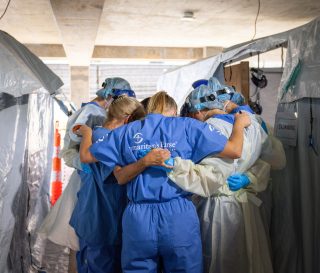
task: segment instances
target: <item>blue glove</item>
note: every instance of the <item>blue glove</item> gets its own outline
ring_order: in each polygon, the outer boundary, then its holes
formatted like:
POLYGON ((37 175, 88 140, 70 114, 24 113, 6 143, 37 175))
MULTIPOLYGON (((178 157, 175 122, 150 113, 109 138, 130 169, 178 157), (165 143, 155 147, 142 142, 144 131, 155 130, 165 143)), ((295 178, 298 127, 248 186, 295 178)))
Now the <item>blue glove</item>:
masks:
MULTIPOLYGON (((164 161, 165 164, 173 167, 174 165, 174 158, 171 157, 164 161)), ((173 170, 162 166, 153 166, 155 167, 163 170, 167 172, 171 172, 173 170)))
POLYGON ((87 174, 93 173, 92 172, 92 171, 89 165, 90 164, 82 163, 81 162, 81 167, 83 172, 87 174))
MULTIPOLYGON (((139 159, 147 155, 151 150, 152 149, 147 149, 149 150, 138 150, 137 157, 138 155, 138 159, 139 159)), ((167 172, 171 172, 173 170, 168 168, 167 168, 163 166, 149 166, 151 167, 162 170, 167 172)), ((165 164, 170 166, 174 166, 174 159, 171 157, 164 161, 165 164)))
POLYGON ((228 184, 230 190, 232 191, 236 191, 242 188, 244 188, 250 184, 250 181, 247 175, 243 174, 236 174, 229 176, 227 180, 227 184, 228 184))
POLYGON ((137 155, 138 159, 140 159, 147 155, 151 150, 138 150, 137 155))

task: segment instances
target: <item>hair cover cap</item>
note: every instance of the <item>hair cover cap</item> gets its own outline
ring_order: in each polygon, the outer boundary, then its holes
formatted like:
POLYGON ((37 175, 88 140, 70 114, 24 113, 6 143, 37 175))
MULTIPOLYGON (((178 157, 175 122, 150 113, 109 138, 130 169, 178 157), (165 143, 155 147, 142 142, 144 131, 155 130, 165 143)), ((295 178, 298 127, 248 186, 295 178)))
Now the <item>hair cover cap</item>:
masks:
POLYGON ((102 85, 103 88, 97 91, 96 94, 99 97, 106 98, 110 95, 113 95, 113 91, 116 90, 131 90, 131 86, 130 86, 129 82, 122 78, 118 77, 113 77, 115 78, 106 78, 102 85))

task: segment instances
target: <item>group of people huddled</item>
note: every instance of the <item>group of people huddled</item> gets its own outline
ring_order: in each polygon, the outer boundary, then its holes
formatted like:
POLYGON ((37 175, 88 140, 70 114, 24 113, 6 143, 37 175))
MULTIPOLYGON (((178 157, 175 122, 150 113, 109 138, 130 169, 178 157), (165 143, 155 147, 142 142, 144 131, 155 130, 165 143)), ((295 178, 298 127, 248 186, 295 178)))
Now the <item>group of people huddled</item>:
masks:
POLYGON ((77 250, 77 272, 107 273, 120 272, 208 273, 273 273, 269 233, 270 212, 271 208, 269 180, 270 170, 284 168, 286 160, 282 145, 272 134, 272 129, 245 104, 244 97, 229 86, 220 83, 214 76, 208 80, 201 79, 194 82, 191 91, 179 112, 175 100, 162 90, 141 102, 135 99, 135 94, 127 81, 121 78, 107 78, 94 100, 85 104, 69 118, 64 144, 61 154, 67 165, 76 169, 67 187, 74 190, 65 191, 47 218, 66 218, 64 229, 70 223, 75 233, 64 240, 73 240, 77 250))

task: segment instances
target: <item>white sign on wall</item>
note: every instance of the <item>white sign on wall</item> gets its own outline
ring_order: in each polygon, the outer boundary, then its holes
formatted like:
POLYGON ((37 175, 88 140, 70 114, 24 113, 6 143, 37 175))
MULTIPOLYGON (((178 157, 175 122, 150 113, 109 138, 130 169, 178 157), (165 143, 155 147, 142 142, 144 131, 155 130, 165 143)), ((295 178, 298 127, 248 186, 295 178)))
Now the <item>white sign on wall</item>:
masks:
POLYGON ((297 120, 296 113, 288 112, 279 112, 276 114, 275 129, 275 136, 279 138, 282 142, 283 144, 291 146, 296 146, 297 140, 297 120))

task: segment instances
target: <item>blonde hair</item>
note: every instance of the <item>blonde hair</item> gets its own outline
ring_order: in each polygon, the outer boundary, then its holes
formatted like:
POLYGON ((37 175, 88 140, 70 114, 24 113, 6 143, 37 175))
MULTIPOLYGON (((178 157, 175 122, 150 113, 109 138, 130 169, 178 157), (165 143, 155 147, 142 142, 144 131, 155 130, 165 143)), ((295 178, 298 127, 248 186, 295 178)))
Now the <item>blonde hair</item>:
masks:
MULTIPOLYGON (((134 116, 134 120, 139 119, 145 116, 145 112, 143 107, 141 103, 139 102, 134 98, 123 95, 124 96, 120 96, 115 100, 113 101, 109 107, 107 116, 107 120, 111 121, 115 119, 120 120, 132 115, 134 116)), ((130 120, 133 121, 133 119, 130 120)))
POLYGON ((147 110, 148 113, 157 113, 162 114, 170 110, 176 110, 177 112, 177 105, 174 99, 168 95, 165 91, 160 91, 151 97, 148 103, 147 110))

